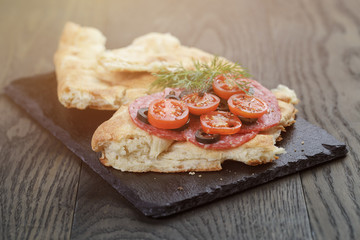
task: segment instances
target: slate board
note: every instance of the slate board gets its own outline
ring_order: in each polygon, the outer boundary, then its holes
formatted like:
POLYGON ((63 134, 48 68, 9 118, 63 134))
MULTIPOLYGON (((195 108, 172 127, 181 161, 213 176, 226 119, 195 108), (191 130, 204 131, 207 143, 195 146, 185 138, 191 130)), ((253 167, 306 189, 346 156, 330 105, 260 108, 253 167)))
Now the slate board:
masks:
POLYGON ((5 93, 64 144, 145 215, 156 218, 171 215, 253 187, 270 181, 274 179, 300 171, 313 166, 345 156, 347 152, 345 144, 338 141, 324 130, 311 124, 302 118, 297 118, 297 122, 293 126, 288 128, 279 146, 284 147, 288 153, 281 155, 279 159, 273 163, 254 167, 231 161, 226 161, 222 171, 197 173, 193 175, 186 173, 167 174, 155 173, 124 173, 101 165, 98 160, 99 154, 92 151, 90 144, 92 135, 98 125, 111 117, 114 112, 110 111, 66 109, 58 102, 56 88, 56 74, 52 72, 47 74, 15 80, 5 88, 5 93))

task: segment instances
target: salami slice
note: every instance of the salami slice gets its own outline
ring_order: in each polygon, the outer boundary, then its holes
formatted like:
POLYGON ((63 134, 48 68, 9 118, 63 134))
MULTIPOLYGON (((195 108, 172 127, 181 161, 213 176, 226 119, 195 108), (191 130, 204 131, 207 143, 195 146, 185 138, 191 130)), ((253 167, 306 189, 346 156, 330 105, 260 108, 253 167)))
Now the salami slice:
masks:
POLYGON ((231 135, 221 135, 220 140, 214 143, 208 144, 201 143, 196 140, 195 135, 197 131, 201 128, 201 124, 199 118, 194 117, 192 116, 191 118, 189 127, 184 131, 184 135, 186 140, 198 146, 206 149, 219 150, 234 148, 239 146, 245 143, 253 138, 257 135, 257 132, 241 133, 239 133, 231 135))
POLYGON ((269 90, 256 81, 252 79, 251 85, 253 88, 254 92, 254 96, 260 98, 267 103, 268 107, 269 107, 268 112, 261 117, 255 122, 250 124, 243 124, 242 129, 241 127, 240 133, 260 132, 270 128, 280 123, 281 117, 281 113, 280 108, 278 104, 278 102, 274 94, 269 90))
POLYGON ((137 118, 137 113, 140 108, 149 107, 150 102, 151 102, 156 99, 159 99, 164 98, 166 93, 170 91, 167 90, 166 91, 153 94, 144 96, 136 99, 133 103, 130 104, 129 109, 129 113, 132 120, 138 127, 147 132, 161 138, 169 139, 177 141, 185 141, 185 139, 182 132, 181 131, 179 132, 174 130, 160 129, 153 126, 149 124, 147 124, 141 121, 137 118))

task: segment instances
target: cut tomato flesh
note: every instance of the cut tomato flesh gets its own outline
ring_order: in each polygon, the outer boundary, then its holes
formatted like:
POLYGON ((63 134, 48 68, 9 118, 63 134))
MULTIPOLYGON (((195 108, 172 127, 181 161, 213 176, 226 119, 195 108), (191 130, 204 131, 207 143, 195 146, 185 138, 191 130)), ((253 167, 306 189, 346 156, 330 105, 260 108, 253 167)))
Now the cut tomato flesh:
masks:
POLYGON ((235 94, 228 99, 228 104, 230 111, 236 115, 243 116, 241 117, 248 118, 258 118, 265 114, 267 112, 268 108, 267 104, 262 100, 259 98, 251 96, 244 94, 235 94))
POLYGON ((202 96, 198 93, 193 93, 183 96, 181 100, 188 106, 190 113, 194 114, 195 115, 199 115, 216 110, 220 102, 220 98, 212 94, 208 93, 204 93, 202 96))
POLYGON ((200 118, 201 125, 204 132, 208 134, 214 134, 229 135, 237 133, 240 129, 242 124, 238 117, 233 114, 229 112, 215 111, 213 111, 206 114, 201 115, 200 118))
POLYGON ((151 125, 161 129, 174 129, 179 128, 184 125, 185 125, 188 119, 189 115, 189 109, 185 104, 180 101, 172 99, 156 99, 150 103, 148 113, 148 120, 151 125))

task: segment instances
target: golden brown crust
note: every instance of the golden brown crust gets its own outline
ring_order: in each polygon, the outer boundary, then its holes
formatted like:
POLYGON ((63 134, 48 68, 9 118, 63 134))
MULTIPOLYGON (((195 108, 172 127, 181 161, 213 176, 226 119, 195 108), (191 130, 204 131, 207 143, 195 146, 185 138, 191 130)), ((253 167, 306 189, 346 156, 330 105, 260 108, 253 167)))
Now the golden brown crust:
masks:
POLYGON ((283 128, 286 127, 287 127, 295 123, 295 116, 297 112, 297 110, 294 106, 293 104, 285 102, 281 100, 278 100, 278 102, 282 115, 281 119, 280 124, 283 128))

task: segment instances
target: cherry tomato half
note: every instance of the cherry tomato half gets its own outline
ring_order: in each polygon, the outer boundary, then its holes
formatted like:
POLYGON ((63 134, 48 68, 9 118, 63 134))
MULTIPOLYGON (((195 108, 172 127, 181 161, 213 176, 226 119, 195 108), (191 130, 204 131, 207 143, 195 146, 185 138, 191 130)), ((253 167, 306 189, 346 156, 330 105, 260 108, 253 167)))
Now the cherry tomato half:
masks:
MULTIPOLYGON (((248 79, 231 79, 231 75, 219 75, 214 79, 213 84, 213 89, 216 94, 220 97, 224 99, 228 99, 231 96, 238 93, 244 93, 244 92, 235 82, 235 81, 240 84, 248 83, 251 81, 248 79)), ((249 85, 247 85, 246 88, 249 89, 249 85)))
POLYGON ((185 125, 189 117, 189 110, 187 106, 182 102, 177 100, 171 99, 156 99, 150 103, 148 113, 148 119, 149 123, 155 127, 163 129, 174 129, 179 128, 184 125, 185 125))
POLYGON ((242 124, 239 118, 230 112, 217 111, 213 111, 208 113, 207 113, 200 116, 200 120, 203 131, 208 134, 215 134, 228 135, 237 133, 240 129, 242 125, 242 124))
POLYGON ((267 104, 262 100, 258 98, 244 94, 235 94, 228 99, 228 104, 230 111, 236 115, 246 118, 258 118, 265 114, 267 112, 268 108, 267 104))
POLYGON ((212 94, 208 93, 204 93, 203 96, 199 96, 199 94, 197 93, 192 93, 187 95, 183 96, 181 100, 188 106, 190 113, 194 114, 195 115, 199 115, 216 110, 216 109, 220 102, 220 98, 212 94))

